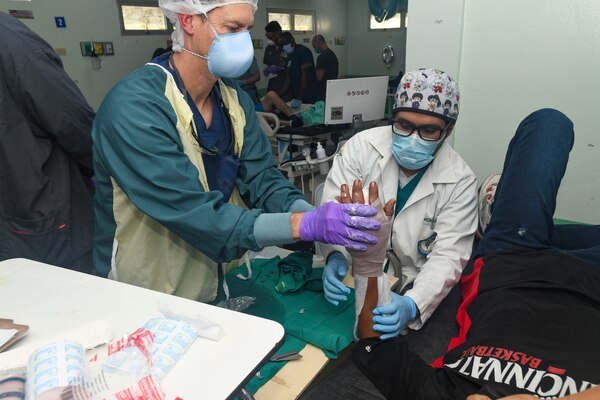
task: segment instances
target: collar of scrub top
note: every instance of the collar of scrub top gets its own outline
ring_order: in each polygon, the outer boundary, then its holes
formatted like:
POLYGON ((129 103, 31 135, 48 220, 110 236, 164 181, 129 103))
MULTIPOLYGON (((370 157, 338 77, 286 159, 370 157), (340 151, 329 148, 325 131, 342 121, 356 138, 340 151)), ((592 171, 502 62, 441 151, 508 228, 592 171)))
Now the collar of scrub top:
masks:
MULTIPOLYGON (((203 143, 198 133, 196 132, 195 123, 192 123, 192 134, 198 142, 203 153, 213 155, 229 155, 233 147, 234 140, 233 128, 228 110, 224 103, 221 91, 216 84, 213 88, 217 96, 218 102, 221 108, 227 116, 230 128, 229 131, 229 140, 227 148, 225 150, 221 150, 215 147, 210 148, 203 143)), ((172 65, 174 73, 176 74, 178 87, 184 96, 189 105, 196 107, 195 104, 188 94, 182 79, 179 73, 173 57, 173 53, 172 51, 167 61, 167 66, 172 65)))

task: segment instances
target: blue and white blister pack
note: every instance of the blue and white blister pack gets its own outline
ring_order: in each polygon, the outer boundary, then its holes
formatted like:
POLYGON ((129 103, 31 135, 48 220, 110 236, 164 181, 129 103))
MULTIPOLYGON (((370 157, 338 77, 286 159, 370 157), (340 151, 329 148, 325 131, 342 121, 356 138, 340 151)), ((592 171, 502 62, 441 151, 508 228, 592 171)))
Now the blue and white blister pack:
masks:
POLYGON ((85 374, 85 353, 83 347, 78 343, 67 341, 57 341, 36 350, 30 357, 27 369, 26 392, 26 400, 34 400, 39 396, 50 391, 56 391, 60 394, 59 388, 66 388, 70 386, 83 385, 85 374))
POLYGON ((162 318, 156 318, 148 321, 143 327, 153 333, 154 337, 154 341, 150 353, 152 364, 151 371, 154 376, 162 379, 198 336, 196 329, 191 325, 186 322, 162 318))

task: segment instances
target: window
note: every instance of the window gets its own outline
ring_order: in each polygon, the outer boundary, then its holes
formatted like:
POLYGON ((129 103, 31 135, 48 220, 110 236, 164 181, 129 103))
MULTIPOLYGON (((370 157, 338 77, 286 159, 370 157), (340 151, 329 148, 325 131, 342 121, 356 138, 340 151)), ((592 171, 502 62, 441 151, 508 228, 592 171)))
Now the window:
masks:
POLYGON ((156 34, 170 34, 171 30, 171 25, 164 16, 158 5, 157 1, 147 0, 117 0, 122 34, 127 35, 156 34))
POLYGON ((376 21, 375 17, 371 14, 370 17, 369 30, 379 30, 398 29, 407 28, 407 15, 406 11, 400 11, 391 18, 380 23, 376 21))
POLYGON ((292 30, 291 25, 292 27, 291 20, 291 15, 290 13, 268 12, 268 22, 277 21, 280 25, 281 26, 283 31, 290 31, 292 30))
POLYGON ((267 11, 267 18, 268 22, 275 21, 279 22, 283 31, 290 31, 291 33, 302 34, 316 33, 316 12, 311 10, 274 9, 268 8, 267 11))

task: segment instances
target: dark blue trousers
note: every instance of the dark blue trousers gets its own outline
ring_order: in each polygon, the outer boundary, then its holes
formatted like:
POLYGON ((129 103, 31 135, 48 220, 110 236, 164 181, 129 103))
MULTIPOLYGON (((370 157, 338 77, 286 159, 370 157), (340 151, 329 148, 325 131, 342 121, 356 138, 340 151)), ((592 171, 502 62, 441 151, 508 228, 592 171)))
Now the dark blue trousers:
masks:
POLYGON ((495 195, 491 220, 478 247, 477 256, 515 248, 523 248, 556 251, 571 255, 595 264, 600 264, 600 226, 576 225, 555 225, 553 221, 558 190, 566 169, 570 151, 574 143, 573 123, 563 114, 553 109, 542 109, 531 114, 520 124, 508 148, 501 177, 495 195))

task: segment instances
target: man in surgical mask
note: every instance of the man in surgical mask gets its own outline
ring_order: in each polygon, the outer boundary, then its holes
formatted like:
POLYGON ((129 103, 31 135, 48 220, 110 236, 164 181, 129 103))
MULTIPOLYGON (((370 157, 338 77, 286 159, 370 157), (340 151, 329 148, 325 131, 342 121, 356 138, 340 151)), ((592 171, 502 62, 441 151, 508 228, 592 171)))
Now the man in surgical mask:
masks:
MULTIPOLYGON (((389 275, 399 279, 388 304, 380 304, 372 310, 373 330, 383 339, 395 336, 410 329, 417 330, 422 327, 459 279, 463 268, 470 256, 475 232, 477 228, 477 184, 475 174, 447 141, 453 130, 459 113, 448 112, 444 104, 448 102, 458 110, 460 96, 456 81, 443 71, 427 68, 409 72, 403 76, 398 87, 390 125, 378 127, 363 131, 351 138, 337 155, 327 178, 322 198, 324 203, 337 197, 343 204, 362 197, 362 189, 373 182, 377 183, 381 205, 395 200, 391 231, 386 237, 379 235, 378 240, 388 242, 386 254, 373 255, 372 259, 382 260, 380 274, 373 278, 380 287, 386 283, 389 275), (420 102, 411 100, 421 98, 420 102)), ((352 260, 344 248, 324 246, 327 263, 323 276, 325 297, 335 305, 346 300, 349 289, 341 282, 352 260)))
POLYGON ((303 103, 312 104, 316 102, 318 97, 318 85, 314 61, 312 53, 306 46, 296 43, 295 39, 291 33, 286 31, 281 34, 277 42, 288 60, 286 66, 288 70, 292 100, 290 103, 291 108, 296 109, 303 103))
POLYGON ((265 35, 267 39, 267 45, 263 59, 263 63, 267 66, 276 65, 280 65, 280 50, 276 43, 278 39, 282 32, 282 29, 280 25, 277 21, 270 21, 265 27, 265 35))
POLYGON ((316 62, 316 76, 319 84, 318 99, 325 101, 326 95, 327 81, 338 79, 339 69, 339 62, 337 57, 333 51, 329 48, 325 39, 321 33, 313 37, 311 42, 314 50, 318 55, 316 62))
POLYGON ((132 284, 200 301, 214 301, 224 294, 223 277, 226 263, 241 257, 247 250, 257 251, 266 246, 290 243, 298 240, 328 242, 363 250, 377 239, 370 232, 379 229, 379 223, 369 218, 377 212, 372 207, 332 203, 314 209, 276 167, 268 139, 260 130, 251 99, 234 80, 249 68, 254 56, 250 30, 253 26, 257 0, 159 0, 159 6, 174 25, 173 51, 157 58, 121 80, 105 98, 97 114, 92 131, 97 185, 95 204, 96 225, 94 255, 98 274, 132 284))
POLYGON ((281 48, 276 44, 282 32, 280 24, 276 21, 270 21, 265 27, 265 35, 267 39, 267 45, 264 50, 263 63, 265 67, 262 74, 268 79, 267 92, 274 91, 285 101, 291 100, 291 94, 289 91, 289 85, 287 72, 283 67, 283 60, 281 56, 281 48))

